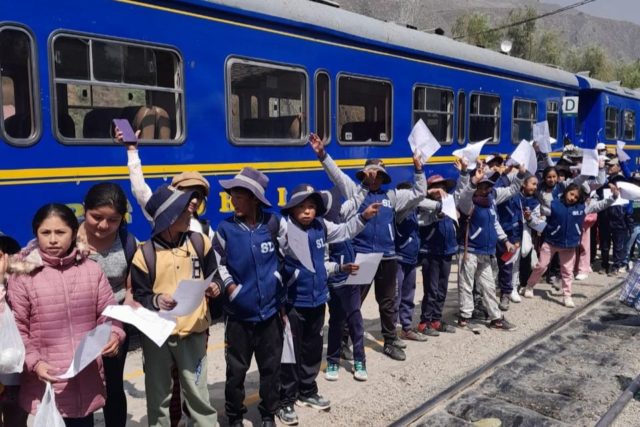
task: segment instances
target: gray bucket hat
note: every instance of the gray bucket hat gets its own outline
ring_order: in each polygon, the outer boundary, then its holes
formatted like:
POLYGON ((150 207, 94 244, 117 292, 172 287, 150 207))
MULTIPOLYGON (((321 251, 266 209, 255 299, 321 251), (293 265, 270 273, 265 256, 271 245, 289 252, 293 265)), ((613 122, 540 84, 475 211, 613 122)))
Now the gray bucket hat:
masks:
POLYGON ((188 206, 192 198, 196 197, 197 192, 185 192, 177 189, 169 185, 163 185, 157 189, 152 195, 145 206, 145 210, 153 219, 152 237, 168 229, 178 218, 185 210, 188 206))
POLYGON ((286 205, 282 207, 281 211, 283 215, 288 215, 291 209, 301 203, 308 198, 313 198, 316 203, 316 216, 323 216, 327 210, 325 202, 326 194, 324 198, 322 193, 315 190, 310 184, 300 184, 293 189, 291 197, 286 205))
POLYGON ((243 188, 249 191, 262 203, 267 207, 271 207, 271 203, 266 199, 265 194, 266 188, 269 182, 268 176, 258 170, 251 167, 244 167, 234 178, 227 180, 220 180, 219 183, 228 193, 233 188, 243 188))
POLYGON ((356 177, 359 181, 363 181, 365 177, 365 172, 371 170, 375 170, 383 176, 383 184, 387 184, 391 182, 391 177, 387 172, 384 163, 381 159, 370 159, 366 160, 364 168, 356 173, 356 177))

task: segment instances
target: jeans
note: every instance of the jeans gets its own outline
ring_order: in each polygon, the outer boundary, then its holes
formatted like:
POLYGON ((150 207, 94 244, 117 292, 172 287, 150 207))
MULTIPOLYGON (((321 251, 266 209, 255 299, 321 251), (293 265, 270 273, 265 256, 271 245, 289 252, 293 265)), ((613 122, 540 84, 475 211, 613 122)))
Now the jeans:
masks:
MULTIPOLYGON (((635 248, 638 243, 639 238, 640 234, 640 224, 636 224, 633 229, 629 238, 626 242, 624 252, 625 253, 624 264, 628 264, 630 260, 631 253, 635 248)), ((637 258, 637 254, 636 256, 633 258, 637 258)))

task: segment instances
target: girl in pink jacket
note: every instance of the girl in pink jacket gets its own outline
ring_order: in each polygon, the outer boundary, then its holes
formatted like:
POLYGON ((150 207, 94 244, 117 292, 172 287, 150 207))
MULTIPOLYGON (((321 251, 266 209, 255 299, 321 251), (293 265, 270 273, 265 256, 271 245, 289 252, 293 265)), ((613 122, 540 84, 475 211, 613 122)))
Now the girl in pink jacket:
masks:
MULTIPOLYGON (((34 414, 45 390, 45 382, 51 382, 55 391, 57 407, 67 426, 93 426, 93 413, 105 404, 105 389, 103 377, 102 360, 98 358, 70 380, 61 380, 56 377, 65 372, 71 363, 75 349, 82 338, 99 324, 104 323, 107 319, 101 315, 105 307, 116 303, 110 286, 100 266, 87 258, 75 245, 78 222, 72 210, 65 205, 48 204, 37 211, 31 224, 36 238, 9 264, 10 275, 8 287, 9 302, 14 312, 18 328, 26 348, 25 366, 22 374, 19 402, 23 409, 34 414)), ((114 357, 125 336, 120 323, 113 321, 110 340, 103 350, 102 357, 114 357)))

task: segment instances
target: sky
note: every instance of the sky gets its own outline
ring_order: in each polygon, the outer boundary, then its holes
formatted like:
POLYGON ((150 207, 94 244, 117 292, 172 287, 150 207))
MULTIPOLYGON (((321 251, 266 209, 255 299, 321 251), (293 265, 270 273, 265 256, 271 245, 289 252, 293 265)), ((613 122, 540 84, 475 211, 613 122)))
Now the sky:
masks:
MULTIPOLYGON (((634 23, 640 25, 640 0, 596 0, 596 1, 574 9, 586 13, 596 16, 601 17, 629 21, 634 23)), ((557 4, 563 6, 576 3, 579 0, 543 0, 544 3, 557 4)))

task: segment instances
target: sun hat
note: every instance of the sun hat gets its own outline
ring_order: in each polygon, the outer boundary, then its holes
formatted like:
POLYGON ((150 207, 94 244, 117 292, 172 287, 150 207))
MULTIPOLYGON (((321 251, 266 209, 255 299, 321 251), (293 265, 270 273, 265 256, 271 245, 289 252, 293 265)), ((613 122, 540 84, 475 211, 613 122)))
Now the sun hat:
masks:
POLYGON ((227 180, 220 180, 219 183, 227 192, 233 188, 243 188, 249 191, 262 203, 266 206, 271 208, 271 203, 266 199, 265 194, 266 188, 269 182, 269 178, 265 174, 258 170, 251 167, 244 167, 234 178, 227 180))
POLYGON ((356 177, 359 181, 363 181, 365 177, 365 172, 371 170, 375 170, 383 176, 383 184, 387 184, 391 182, 391 177, 387 172, 384 163, 381 159, 367 159, 364 166, 365 167, 356 173, 356 177))
POLYGON ((327 209, 322 193, 315 190, 310 184, 299 184, 293 189, 292 194, 288 202, 282 207, 281 211, 283 215, 288 215, 291 209, 298 205, 309 198, 313 198, 316 204, 316 216, 322 216, 326 213, 327 209))
POLYGON ((194 171, 186 171, 188 172, 183 172, 173 177, 171 184, 174 187, 178 188, 183 189, 187 187, 199 186, 204 188, 205 192, 204 196, 208 198, 210 190, 210 185, 206 178, 198 172, 194 171))
POLYGON ((188 206, 190 202, 198 194, 194 191, 190 191, 186 192, 169 185, 163 185, 157 189, 152 195, 145 206, 145 210, 153 219, 152 237, 168 229, 178 218, 185 210, 188 206))
POLYGON ((427 188, 437 184, 444 184, 445 188, 447 192, 454 188, 456 184, 456 181, 452 179, 445 179, 442 175, 436 174, 431 176, 427 179, 427 188))
POLYGON ((504 161, 504 158, 498 153, 490 153, 485 159, 485 164, 487 164, 493 161, 498 161, 501 163, 505 162, 504 161))
POLYGON ((324 218, 330 221, 335 223, 339 223, 343 222, 340 216, 341 202, 343 198, 341 193, 338 187, 335 186, 328 190, 321 190, 320 192, 323 199, 324 204, 326 212, 323 214, 324 218))

